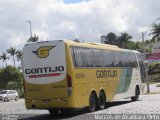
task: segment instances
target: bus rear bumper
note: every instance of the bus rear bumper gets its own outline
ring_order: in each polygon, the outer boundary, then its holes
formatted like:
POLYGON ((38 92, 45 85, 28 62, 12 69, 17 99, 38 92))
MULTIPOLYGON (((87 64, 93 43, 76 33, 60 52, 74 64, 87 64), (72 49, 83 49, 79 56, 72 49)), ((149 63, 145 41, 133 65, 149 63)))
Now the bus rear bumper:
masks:
POLYGON ((25 104, 27 109, 43 109, 58 108, 74 108, 74 106, 73 101, 66 99, 45 99, 41 100, 25 100, 25 104))

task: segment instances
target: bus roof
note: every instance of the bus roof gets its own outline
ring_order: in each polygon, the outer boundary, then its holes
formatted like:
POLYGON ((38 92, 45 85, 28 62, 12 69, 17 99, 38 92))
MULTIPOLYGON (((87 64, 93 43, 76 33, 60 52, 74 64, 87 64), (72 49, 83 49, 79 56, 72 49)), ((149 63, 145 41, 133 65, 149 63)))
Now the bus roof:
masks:
MULTIPOLYGON (((78 42, 71 40, 65 39, 61 39, 63 40, 54 40, 57 41, 63 41, 69 45, 70 46, 86 47, 93 48, 105 49, 119 51, 128 52, 139 53, 139 54, 141 53, 135 50, 126 49, 120 48, 119 47, 115 45, 105 44, 93 42, 86 42, 84 43, 78 42)), ((24 45, 33 44, 46 42, 50 42, 48 41, 40 41, 33 43, 34 42, 30 43, 28 43, 24 45)))
POLYGON ((73 41, 71 40, 64 40, 64 42, 71 46, 75 46, 84 47, 97 48, 104 49, 108 48, 107 49, 115 50, 119 50, 122 49, 118 47, 118 46, 106 44, 97 43, 91 42, 82 43, 73 41))
POLYGON ((118 51, 128 52, 137 53, 141 53, 135 50, 125 49, 117 47, 119 46, 114 45, 104 44, 92 42, 88 42, 84 43, 77 42, 70 40, 64 40, 64 42, 71 46, 87 47, 93 48, 106 49, 118 51))

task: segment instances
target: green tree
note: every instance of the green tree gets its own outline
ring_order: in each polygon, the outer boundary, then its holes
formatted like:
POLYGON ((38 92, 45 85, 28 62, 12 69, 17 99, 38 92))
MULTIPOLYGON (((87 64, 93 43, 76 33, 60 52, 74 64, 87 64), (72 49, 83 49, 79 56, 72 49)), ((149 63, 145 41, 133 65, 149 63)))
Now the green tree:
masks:
POLYGON ((160 23, 158 24, 154 24, 152 27, 150 35, 152 35, 152 40, 156 41, 160 41, 160 23))
POLYGON ((124 48, 126 48, 126 45, 128 41, 133 37, 129 35, 129 34, 125 32, 120 34, 122 35, 117 38, 118 42, 118 46, 124 48))
POLYGON ((117 38, 116 34, 115 34, 112 32, 111 32, 107 34, 106 39, 107 41, 105 43, 113 45, 116 45, 117 43, 117 38))
POLYGON ((151 39, 151 43, 155 43, 157 41, 155 39, 151 39))
POLYGON ((22 83, 21 85, 23 77, 22 74, 16 67, 12 66, 7 66, 7 67, 0 70, 0 83, 2 84, 1 87, 0 85, 1 89, 5 89, 9 88, 11 85, 15 87, 14 89, 18 88, 21 89, 22 87, 22 83), (8 86, 9 84, 10 86, 8 86))
POLYGON ((6 53, 2 53, 1 57, 0 55, 0 60, 4 60, 2 61, 5 62, 7 68, 7 59, 9 59, 9 57, 7 57, 6 53))
POLYGON ((31 37, 26 41, 29 42, 37 42, 39 38, 39 37, 34 34, 35 35, 31 37))
POLYGON ((9 55, 13 57, 14 66, 15 68, 15 61, 16 49, 12 47, 9 48, 11 49, 7 49, 7 53, 11 54, 9 55))
POLYGON ((20 61, 21 65, 19 66, 22 67, 22 51, 21 50, 17 50, 16 53, 17 61, 20 61))
POLYGON ((1 68, 0 71, 0 90, 3 89, 3 88, 5 85, 6 87, 5 82, 2 78, 2 74, 3 68, 1 68))
POLYGON ((145 40, 144 44, 147 45, 151 43, 151 41, 149 40, 145 40))
POLYGON ((136 43, 135 41, 134 50, 138 50, 136 51, 142 52, 143 51, 141 45, 142 47, 142 42, 137 41, 136 43))
POLYGON ((127 41, 125 47, 126 49, 130 49, 134 50, 135 48, 135 42, 133 41, 127 41))

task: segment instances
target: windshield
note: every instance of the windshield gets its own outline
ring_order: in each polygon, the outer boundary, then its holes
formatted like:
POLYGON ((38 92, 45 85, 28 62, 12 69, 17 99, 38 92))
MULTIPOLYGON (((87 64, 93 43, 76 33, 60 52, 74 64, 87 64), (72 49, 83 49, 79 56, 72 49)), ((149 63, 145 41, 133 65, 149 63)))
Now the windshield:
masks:
POLYGON ((6 91, 0 91, 0 94, 6 94, 8 92, 6 91))

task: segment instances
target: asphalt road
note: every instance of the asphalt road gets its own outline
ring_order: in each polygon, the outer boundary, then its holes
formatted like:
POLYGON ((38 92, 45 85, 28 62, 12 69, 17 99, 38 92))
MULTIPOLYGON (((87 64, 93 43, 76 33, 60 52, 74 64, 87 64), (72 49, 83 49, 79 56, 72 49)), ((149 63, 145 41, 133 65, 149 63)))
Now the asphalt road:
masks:
MULTIPOLYGON (((0 119, 2 119, 6 120, 6 118, 12 118, 12 120, 18 120, 16 119, 27 120, 48 120, 59 119, 78 120, 82 120, 107 119, 118 119, 119 117, 113 118, 116 117, 112 115, 125 115, 129 114, 133 115, 137 114, 140 115, 140 114, 144 115, 155 114, 159 114, 159 118, 158 120, 160 119, 160 94, 152 94, 148 95, 141 95, 138 101, 132 103, 130 99, 123 99, 110 103, 108 103, 108 107, 106 109, 94 112, 95 113, 86 113, 88 112, 84 109, 82 109, 76 110, 74 114, 69 115, 65 115, 61 114, 56 116, 51 116, 47 110, 28 110, 25 108, 24 99, 19 99, 18 101, 0 102, 0 119), (100 115, 105 115, 103 116, 98 116, 100 115)), ((158 92, 160 89, 160 87, 154 90, 153 91, 154 87, 152 84, 151 91, 158 92)))
POLYGON ((20 99, 19 101, 1 102, 0 103, 0 113, 2 116, 0 117, 6 117, 6 115, 10 115, 12 118, 14 117, 15 119, 30 120, 46 120, 59 119, 78 120, 91 120, 96 119, 95 116, 95 115, 99 115, 103 114, 107 115, 120 114, 160 114, 160 94, 154 94, 152 95, 141 95, 139 101, 133 102, 132 103, 130 99, 124 99, 113 102, 108 104, 108 108, 107 108, 103 110, 97 111, 93 113, 86 113, 88 112, 84 109, 80 109, 76 111, 75 110, 75 114, 69 115, 63 115, 51 116, 47 110, 26 110, 24 103, 24 99, 20 99), (11 115, 13 115, 15 116, 11 116, 11 115))

